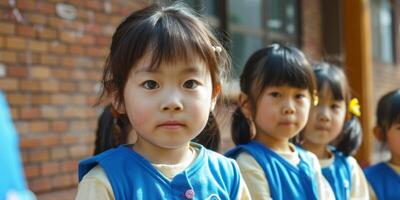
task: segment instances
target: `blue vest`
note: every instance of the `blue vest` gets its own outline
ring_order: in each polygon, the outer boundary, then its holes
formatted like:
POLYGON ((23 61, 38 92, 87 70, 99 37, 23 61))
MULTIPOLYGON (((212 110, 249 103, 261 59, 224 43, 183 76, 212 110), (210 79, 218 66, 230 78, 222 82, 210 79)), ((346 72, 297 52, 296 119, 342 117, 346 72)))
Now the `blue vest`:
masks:
POLYGON ((385 163, 382 162, 372 166, 365 169, 364 172, 368 181, 372 187, 376 195, 379 200, 389 200, 400 199, 400 175, 389 166, 385 163))
POLYGON ((332 147, 331 148, 331 149, 335 156, 335 159, 333 163, 329 166, 322 168, 322 172, 324 176, 329 183, 334 193, 337 200, 343 200, 350 199, 351 187, 352 183, 351 174, 351 168, 350 163, 347 157, 345 156, 339 151, 332 147))
POLYGON ((239 170, 234 160, 228 159, 217 153, 207 150, 203 146, 192 143, 195 147, 200 149, 199 155, 193 163, 185 170, 177 175, 170 181, 156 169, 152 165, 148 160, 132 150, 131 146, 122 145, 114 149, 111 149, 79 163, 79 182, 94 166, 99 165, 103 168, 112 187, 114 195, 116 200, 149 199, 167 199, 171 200, 178 199, 237 199, 241 181, 239 170))
POLYGON ((244 151, 250 154, 258 163, 262 167, 269 185, 269 188, 272 199, 277 200, 281 200, 294 199, 298 200, 302 199, 307 200, 311 200, 318 199, 318 188, 314 170, 311 165, 311 158, 308 156, 306 151, 300 148, 296 147, 300 158, 300 163, 296 166, 293 165, 276 153, 262 144, 256 141, 253 141, 244 145, 239 145, 226 153, 226 156, 236 158, 240 153, 244 151))

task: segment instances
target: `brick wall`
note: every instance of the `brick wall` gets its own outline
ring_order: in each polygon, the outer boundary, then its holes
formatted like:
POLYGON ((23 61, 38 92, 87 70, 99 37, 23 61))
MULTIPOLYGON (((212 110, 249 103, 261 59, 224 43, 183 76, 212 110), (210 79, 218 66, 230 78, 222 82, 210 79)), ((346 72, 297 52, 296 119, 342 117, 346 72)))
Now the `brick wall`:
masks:
POLYGON ((112 35, 116 26, 124 16, 144 5, 147 1, 134 0, 128 1, 107 0, 103 1, 93 1, 71 0, 67 1, 53 0, 36 1, 32 0, 16 1, 0 0, 0 89, 6 94, 11 110, 15 125, 20 135, 22 156, 26 175, 30 189, 35 193, 75 186, 77 182, 76 170, 78 161, 92 153, 97 116, 97 110, 92 107, 96 100, 99 82, 112 35), (64 2, 76 9, 76 19, 70 20, 61 18, 56 11, 57 2, 64 2))
POLYGON ((322 41, 322 35, 321 20, 322 16, 321 11, 321 0, 304 0, 300 2, 300 6, 301 12, 300 10, 301 18, 301 47, 307 56, 312 60, 317 60, 317 61, 321 59, 322 41))

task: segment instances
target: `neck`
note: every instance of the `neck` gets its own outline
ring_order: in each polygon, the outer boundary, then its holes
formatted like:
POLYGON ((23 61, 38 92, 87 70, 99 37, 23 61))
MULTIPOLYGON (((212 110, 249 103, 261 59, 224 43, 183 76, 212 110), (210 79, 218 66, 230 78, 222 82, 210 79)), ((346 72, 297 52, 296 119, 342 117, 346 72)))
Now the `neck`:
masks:
POLYGON ((165 148, 144 142, 138 138, 138 139, 134 146, 133 147, 134 150, 152 163, 155 164, 167 164, 171 165, 178 164, 188 159, 192 156, 192 153, 189 147, 190 143, 188 142, 187 144, 177 148, 165 148))
POLYGON ((325 159, 330 157, 330 152, 328 150, 326 145, 322 144, 315 144, 310 142, 306 140, 302 145, 304 148, 310 151, 316 155, 319 159, 325 159))
POLYGON ((271 137, 270 135, 263 133, 261 134, 256 134, 255 140, 256 140, 263 144, 269 148, 275 151, 284 152, 292 152, 291 148, 290 148, 288 139, 283 139, 271 137))

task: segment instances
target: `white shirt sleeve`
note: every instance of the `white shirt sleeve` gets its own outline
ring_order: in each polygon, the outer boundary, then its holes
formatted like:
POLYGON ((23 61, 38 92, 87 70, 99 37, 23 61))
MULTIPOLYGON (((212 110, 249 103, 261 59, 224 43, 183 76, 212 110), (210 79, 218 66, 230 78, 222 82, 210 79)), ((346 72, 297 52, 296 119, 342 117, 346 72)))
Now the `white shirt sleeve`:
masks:
POLYGON ((351 168, 352 187, 351 190, 350 199, 355 200, 368 200, 370 199, 369 194, 368 183, 364 174, 362 170, 355 159, 353 157, 349 157, 349 160, 351 168))
POLYGON ((307 152, 312 159, 312 167, 314 170, 316 178, 318 182, 318 191, 319 199, 324 200, 334 200, 335 198, 332 188, 331 188, 329 183, 325 178, 322 173, 320 164, 316 155, 310 152, 307 152))
POLYGON ((78 191, 75 200, 115 200, 115 199, 111 185, 103 169, 98 165, 92 169, 85 175, 81 181, 78 186, 78 191))

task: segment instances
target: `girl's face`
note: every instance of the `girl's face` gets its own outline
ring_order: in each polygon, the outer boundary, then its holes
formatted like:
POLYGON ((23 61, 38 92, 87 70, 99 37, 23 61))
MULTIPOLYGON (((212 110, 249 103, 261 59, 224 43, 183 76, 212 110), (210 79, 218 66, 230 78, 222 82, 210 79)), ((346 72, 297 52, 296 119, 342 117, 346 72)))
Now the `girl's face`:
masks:
POLYGON ((333 141, 340 133, 342 129, 345 120, 346 110, 346 104, 344 100, 335 100, 329 86, 324 85, 319 93, 319 101, 318 105, 312 108, 311 110, 309 119, 304 131, 304 138, 305 140, 314 144, 326 145, 333 141))
POLYGON ((288 86, 281 86, 277 87, 273 86, 274 87, 266 87, 257 102, 255 118, 254 120, 257 131, 256 137, 263 137, 263 135, 274 138, 275 140, 286 141, 298 134, 301 129, 305 126, 310 109, 311 95, 307 89, 301 89, 288 86))
POLYGON ((398 123, 393 123, 387 131, 386 140, 388 147, 392 155, 392 159, 395 160, 397 161, 395 162, 400 162, 400 122, 396 122, 398 123))
POLYGON ((151 57, 147 56, 140 60, 130 73, 124 91, 124 108, 137 135, 137 143, 147 148, 156 149, 162 148, 167 149, 175 149, 188 145, 189 142, 200 133, 205 126, 215 101, 212 97, 212 85, 211 76, 205 63, 199 59, 195 59, 188 63, 177 61, 176 63, 168 64, 162 63, 157 70, 149 70, 149 65, 151 62, 151 57))

